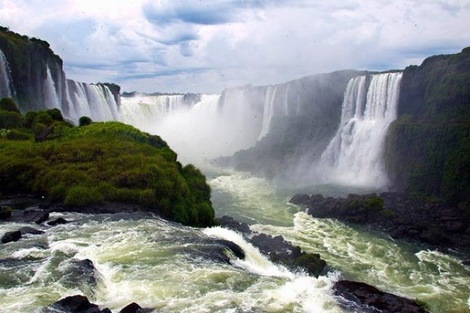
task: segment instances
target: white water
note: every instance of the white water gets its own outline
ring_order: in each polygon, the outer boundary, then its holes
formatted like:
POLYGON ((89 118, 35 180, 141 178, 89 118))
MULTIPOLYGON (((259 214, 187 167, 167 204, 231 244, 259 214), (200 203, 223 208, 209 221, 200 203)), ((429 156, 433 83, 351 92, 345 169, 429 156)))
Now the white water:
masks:
POLYGON ((0 51, 0 98, 11 97, 12 93, 11 85, 10 72, 9 66, 5 56, 1 50, 0 51))
POLYGON ((98 85, 81 83, 70 80, 67 80, 67 86, 68 102, 71 108, 69 118, 76 122, 81 116, 87 116, 96 121, 100 121, 119 120, 119 112, 118 105, 114 97, 108 87, 104 85, 98 85))
POLYGON ((51 73, 49 66, 47 66, 46 75, 46 77, 43 83, 43 102, 44 106, 48 109, 52 109, 56 108, 60 109, 61 107, 59 99, 56 88, 56 84, 53 79, 51 73))
POLYGON ((399 90, 402 73, 387 73, 372 76, 369 85, 365 76, 355 78, 350 81, 345 92, 342 108, 341 122, 337 132, 322 155, 320 164, 327 178, 330 182, 348 185, 355 185, 381 188, 388 183, 385 173, 383 162, 383 151, 385 136, 391 122, 396 119, 399 90))
MULTIPOLYGON (((232 231, 216 228, 201 231, 169 223, 156 219, 126 220, 104 215, 100 216, 89 216, 77 214, 54 214, 75 222, 52 228, 43 228, 47 233, 7 245, 0 252, 0 259, 9 258, 7 262, 0 263, 0 295, 4 312, 40 312, 41 308, 65 296, 76 294, 84 294, 103 308, 108 307, 115 312, 134 301, 145 307, 152 308, 160 312, 343 312, 331 295, 331 286, 336 276, 315 278, 289 271, 272 263, 238 234, 232 231), (233 265, 217 263, 206 258, 199 251, 213 248, 202 241, 208 238, 221 238, 234 241, 244 249, 247 256, 245 260, 232 259, 233 265), (71 278, 71 262, 75 260, 91 259, 98 271, 98 285, 93 287, 71 278)), ((21 225, 5 224, 2 230, 10 230, 21 225)))
POLYGON ((274 114, 274 101, 276 96, 277 86, 271 87, 267 87, 266 95, 265 97, 263 114, 262 127, 261 131, 258 137, 258 141, 264 137, 268 134, 269 131, 271 126, 271 122, 274 114))

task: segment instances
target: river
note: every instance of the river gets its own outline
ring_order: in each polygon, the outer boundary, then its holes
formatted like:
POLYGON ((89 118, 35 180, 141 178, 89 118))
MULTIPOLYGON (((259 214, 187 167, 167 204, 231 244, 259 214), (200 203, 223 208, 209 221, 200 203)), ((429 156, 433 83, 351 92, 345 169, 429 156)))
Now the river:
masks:
MULTIPOLYGON (((137 302, 143 307, 153 308, 157 312, 349 312, 340 307, 332 292, 332 284, 341 277, 369 283, 389 292, 423 301, 432 312, 467 312, 469 307, 470 283, 470 271, 457 258, 402 242, 394 241, 383 234, 349 226, 333 220, 312 218, 286 201, 290 191, 277 190, 266 181, 241 172, 212 170, 207 174, 213 193, 213 201, 217 216, 227 214, 251 224, 254 230, 274 235, 281 235, 308 252, 319 253, 328 262, 330 270, 328 275, 317 278, 291 271, 272 263, 254 247, 249 244, 236 232, 220 228, 196 229, 154 218, 133 217, 117 215, 86 215, 75 213, 54 213, 52 217, 62 217, 73 222, 55 227, 39 226, 46 234, 27 237, 17 242, 3 245, 0 251, 0 312, 41 312, 42 308, 65 296, 83 294, 103 308, 107 307, 116 312, 131 302, 137 302), (232 258, 231 264, 218 262, 208 256, 207 250, 213 248, 207 238, 219 238, 233 241, 243 248, 247 256, 245 260, 232 258), (96 269, 96 284, 89 284, 84 277, 77 277, 73 270, 75 260, 91 259, 96 269)), ((29 225, 9 223, 1 223, 1 231, 10 231, 29 225)), ((318 190, 326 194, 333 194, 335 190, 332 186, 318 190)))

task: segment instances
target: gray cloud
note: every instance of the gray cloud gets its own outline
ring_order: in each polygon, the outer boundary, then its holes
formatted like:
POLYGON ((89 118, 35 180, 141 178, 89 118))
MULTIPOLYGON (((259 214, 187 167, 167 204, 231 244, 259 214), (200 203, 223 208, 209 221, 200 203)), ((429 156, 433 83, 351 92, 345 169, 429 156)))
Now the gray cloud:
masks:
POLYGON ((428 1, 408 0, 384 1, 330 0, 204 0, 198 1, 166 0, 154 1, 144 0, 124 1, 100 0, 99 4, 91 1, 53 0, 47 2, 35 0, 0 0, 0 23, 20 33, 49 41, 53 50, 63 58, 68 77, 82 81, 117 81, 127 90, 154 91, 157 86, 160 91, 220 92, 222 88, 245 84, 261 85, 282 82, 311 74, 348 68, 378 70, 399 69, 411 64, 418 64, 428 55, 457 52, 470 43, 470 34, 467 30, 470 17, 470 3, 458 0, 436 0, 428 1))

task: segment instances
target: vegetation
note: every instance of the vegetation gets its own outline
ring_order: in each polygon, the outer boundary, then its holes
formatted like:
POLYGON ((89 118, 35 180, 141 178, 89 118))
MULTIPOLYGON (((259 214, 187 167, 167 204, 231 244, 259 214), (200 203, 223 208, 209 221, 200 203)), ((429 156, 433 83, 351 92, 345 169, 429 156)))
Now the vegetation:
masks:
POLYGON ((385 155, 387 168, 396 186, 404 188, 410 193, 427 197, 444 199, 451 205, 470 203, 470 90, 469 86, 470 78, 470 48, 466 48, 460 54, 435 56, 425 60, 421 66, 412 66, 407 68, 404 73, 400 97, 399 118, 391 125, 387 139, 385 155))
MULTIPOLYGON (((187 225, 200 226, 213 225, 214 213, 210 199, 210 188, 201 172, 192 165, 183 166, 176 160, 177 156, 160 137, 144 133, 131 126, 116 122, 93 123, 87 118, 80 119, 89 122, 76 127, 64 121, 58 109, 28 113, 24 117, 20 114, 22 124, 2 125, 3 130, 0 134, 0 194, 7 195, 29 193, 72 206, 80 206, 108 201, 113 201, 138 204, 164 217, 187 225)), ((0 115, 11 111, 0 110, 0 115)))

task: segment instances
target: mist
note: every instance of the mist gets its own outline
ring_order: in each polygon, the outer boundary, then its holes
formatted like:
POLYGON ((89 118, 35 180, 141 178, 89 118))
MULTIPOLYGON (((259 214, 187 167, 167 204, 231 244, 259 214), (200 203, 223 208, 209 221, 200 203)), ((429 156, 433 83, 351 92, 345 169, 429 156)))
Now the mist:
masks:
POLYGON ((246 149, 255 145, 258 134, 260 130, 262 113, 260 117, 257 109, 250 106, 249 92, 245 88, 226 90, 222 95, 212 94, 195 95, 191 99, 182 95, 139 95, 121 98, 121 120, 147 132, 161 136, 178 154, 179 161, 183 163, 191 163, 201 166, 212 159, 223 156, 229 156, 242 149, 246 149))

